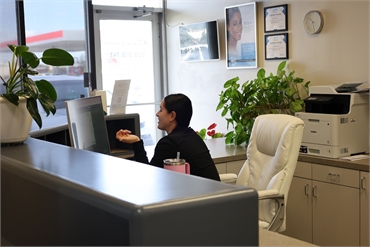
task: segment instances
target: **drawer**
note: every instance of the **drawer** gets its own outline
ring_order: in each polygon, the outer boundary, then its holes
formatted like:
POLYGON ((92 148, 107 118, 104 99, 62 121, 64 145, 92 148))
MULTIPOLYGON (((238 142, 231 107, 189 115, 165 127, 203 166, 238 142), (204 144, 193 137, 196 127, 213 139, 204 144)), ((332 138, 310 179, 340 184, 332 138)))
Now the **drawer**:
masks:
POLYGON ((353 187, 355 188, 359 188, 359 171, 336 167, 321 165, 316 164, 312 164, 312 171, 313 179, 316 180, 325 182, 335 184, 353 187))
POLYGON ((312 179, 312 164, 307 162, 298 161, 297 164, 294 175, 295 177, 299 177, 303 178, 312 179))

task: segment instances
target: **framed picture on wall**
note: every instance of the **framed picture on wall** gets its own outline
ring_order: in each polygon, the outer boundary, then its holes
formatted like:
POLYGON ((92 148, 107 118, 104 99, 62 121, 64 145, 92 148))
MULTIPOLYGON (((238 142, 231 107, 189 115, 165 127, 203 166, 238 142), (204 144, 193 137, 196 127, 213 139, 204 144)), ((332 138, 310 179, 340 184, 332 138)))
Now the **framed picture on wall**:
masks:
POLYGON ((225 8, 225 21, 226 53, 227 69, 257 68, 257 34, 256 3, 254 2, 245 4, 232 6, 225 8))
POLYGON ((266 35, 265 36, 265 59, 267 60, 282 59, 287 59, 289 58, 288 53, 288 33, 280 33, 282 34, 266 35))
POLYGON ((288 30, 287 24, 288 20, 288 13, 287 4, 282 4, 284 5, 279 5, 275 6, 267 7, 264 8, 264 29, 265 33, 269 32, 286 31, 288 30))

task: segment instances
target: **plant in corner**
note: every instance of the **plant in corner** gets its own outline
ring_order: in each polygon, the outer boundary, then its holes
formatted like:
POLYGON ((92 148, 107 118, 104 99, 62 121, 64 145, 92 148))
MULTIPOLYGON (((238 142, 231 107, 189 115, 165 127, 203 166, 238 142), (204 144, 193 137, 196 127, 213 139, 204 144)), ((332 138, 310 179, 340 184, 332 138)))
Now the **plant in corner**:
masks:
POLYGON ((247 81, 242 84, 238 84, 239 76, 229 80, 223 85, 225 90, 220 93, 219 103, 215 111, 222 110, 221 116, 226 117, 228 130, 231 124, 233 131, 228 132, 225 136, 225 144, 231 144, 240 145, 244 143, 248 144, 255 118, 260 115, 267 114, 283 113, 288 114, 293 114, 304 109, 304 103, 303 99, 308 95, 308 86, 310 81, 306 82, 301 78, 295 76, 295 71, 287 73, 285 69, 286 65, 286 61, 282 61, 278 66, 276 74, 271 74, 267 76, 265 69, 261 68, 257 73, 257 78, 247 81))
POLYGON ((21 97, 25 97, 27 99, 26 103, 28 111, 40 128, 42 127, 42 120, 38 108, 37 101, 39 101, 47 116, 51 113, 55 115, 56 109, 54 103, 58 97, 55 89, 49 81, 43 79, 39 80, 34 80, 28 77, 29 75, 33 76, 39 73, 33 69, 38 67, 41 60, 45 65, 60 66, 69 66, 74 64, 74 58, 66 51, 61 49, 55 48, 46 49, 40 58, 39 58, 33 53, 29 51, 29 47, 21 45, 19 46, 9 44, 8 46, 13 53, 12 60, 8 62, 9 68, 9 78, 5 79, 1 76, 0 77, 5 87, 5 93, 1 94, 0 96, 16 106, 18 106, 21 97))

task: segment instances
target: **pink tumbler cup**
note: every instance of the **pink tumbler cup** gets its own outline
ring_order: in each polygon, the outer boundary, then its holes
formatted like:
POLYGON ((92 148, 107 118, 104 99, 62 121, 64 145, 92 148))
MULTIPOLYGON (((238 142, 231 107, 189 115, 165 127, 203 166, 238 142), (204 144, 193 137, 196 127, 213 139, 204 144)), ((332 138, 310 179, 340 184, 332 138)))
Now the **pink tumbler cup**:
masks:
POLYGON ((189 163, 186 162, 185 159, 177 159, 173 158, 175 159, 165 159, 164 162, 164 169, 170 170, 182 173, 189 174, 190 174, 190 167, 189 163))

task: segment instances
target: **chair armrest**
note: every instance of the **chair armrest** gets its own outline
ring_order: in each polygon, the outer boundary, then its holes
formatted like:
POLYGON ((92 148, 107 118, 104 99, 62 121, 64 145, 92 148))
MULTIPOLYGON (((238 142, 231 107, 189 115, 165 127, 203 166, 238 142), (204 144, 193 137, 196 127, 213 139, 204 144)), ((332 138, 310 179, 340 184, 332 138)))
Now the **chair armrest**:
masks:
POLYGON ((264 190, 258 191, 257 190, 259 199, 275 199, 273 198, 278 197, 282 196, 284 197, 284 195, 280 194, 279 195, 279 191, 275 189, 272 189, 268 190, 264 190))
POLYGON ((223 174, 219 174, 221 182, 231 184, 235 184, 237 179, 237 174, 229 173, 225 173, 223 174))
POLYGON ((275 212, 275 214, 271 221, 269 225, 266 229, 274 232, 278 231, 284 220, 285 214, 284 194, 279 194, 277 190, 264 190, 262 191, 258 191, 259 200, 264 200, 268 199, 269 200, 275 200, 276 202, 277 208, 275 212))

